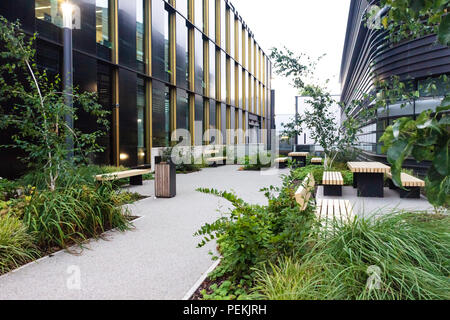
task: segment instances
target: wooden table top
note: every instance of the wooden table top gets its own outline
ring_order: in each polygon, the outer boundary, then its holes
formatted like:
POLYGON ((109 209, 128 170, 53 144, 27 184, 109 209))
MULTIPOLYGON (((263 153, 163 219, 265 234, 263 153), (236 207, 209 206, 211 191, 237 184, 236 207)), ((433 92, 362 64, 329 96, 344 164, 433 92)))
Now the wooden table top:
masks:
POLYGON ((292 152, 287 155, 290 157, 306 157, 310 154, 307 152, 292 152))
POLYGON ((388 166, 378 162, 348 162, 347 164, 350 170, 354 173, 390 173, 391 168, 388 166))

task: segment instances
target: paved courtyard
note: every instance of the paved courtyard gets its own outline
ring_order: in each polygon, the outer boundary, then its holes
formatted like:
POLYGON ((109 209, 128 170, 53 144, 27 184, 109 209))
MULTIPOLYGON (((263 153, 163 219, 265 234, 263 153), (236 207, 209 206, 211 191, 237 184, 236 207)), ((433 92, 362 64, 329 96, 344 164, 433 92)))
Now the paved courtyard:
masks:
POLYGON ((170 199, 154 199, 153 181, 145 182, 144 186, 131 188, 132 190, 151 197, 130 206, 133 214, 142 217, 134 223, 136 229, 124 233, 116 232, 109 232, 104 240, 91 241, 79 255, 61 252, 21 268, 16 271, 0 277, 0 299, 181 299, 210 267, 213 263, 208 252, 215 249, 213 244, 201 249, 195 248, 199 240, 192 236, 205 222, 213 222, 218 216, 217 208, 221 207, 225 209, 230 205, 224 200, 194 191, 199 187, 215 188, 221 190, 235 190, 245 201, 262 204, 266 203, 264 195, 257 191, 265 186, 281 184, 280 172, 274 175, 263 175, 258 172, 240 172, 236 166, 205 169, 200 172, 186 175, 177 175, 177 197, 170 199), (78 274, 81 281, 78 288, 77 283, 78 274))
POLYGON ((342 199, 349 200, 353 207, 354 213, 360 217, 367 217, 375 215, 380 215, 400 211, 433 211, 433 206, 429 203, 425 197, 421 196, 421 199, 401 199, 399 194, 397 191, 384 188, 384 198, 373 198, 357 197, 357 190, 350 186, 343 187, 342 192, 342 197, 323 196, 323 186, 319 186, 316 197, 319 199, 342 199))

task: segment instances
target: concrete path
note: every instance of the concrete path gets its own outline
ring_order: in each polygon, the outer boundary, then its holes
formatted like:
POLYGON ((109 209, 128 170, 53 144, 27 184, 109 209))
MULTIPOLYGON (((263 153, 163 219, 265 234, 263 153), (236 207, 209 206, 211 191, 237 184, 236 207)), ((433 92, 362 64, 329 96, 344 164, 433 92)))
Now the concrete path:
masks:
MULTIPOLYGON (((230 207, 226 201, 196 192, 197 187, 215 188, 221 190, 234 190, 245 200, 252 203, 266 204, 266 200, 263 194, 257 191, 261 188, 281 183, 280 174, 288 172, 284 169, 273 175, 264 175, 259 172, 239 172, 236 165, 202 170, 201 172, 187 175, 177 175, 177 197, 172 199, 160 199, 148 198, 131 206, 132 214, 142 217, 134 223, 136 229, 124 233, 114 232, 107 233, 106 240, 91 241, 83 252, 78 255, 60 252, 0 277, 0 299, 181 299, 213 263, 207 252, 214 249, 214 244, 202 249, 195 248, 199 240, 192 236, 205 222, 212 222, 219 216, 217 209, 230 207)), ((153 182, 146 182, 144 186, 130 189, 145 195, 154 196, 153 182)))
POLYGON ((342 197, 332 197, 323 195, 323 186, 319 186, 316 197, 319 199, 340 199, 349 200, 353 206, 354 210, 354 213, 360 217, 367 217, 375 215, 378 216, 391 213, 395 211, 433 211, 433 206, 429 203, 425 197, 421 196, 421 199, 401 199, 399 193, 394 190, 390 190, 389 188, 384 188, 384 198, 373 198, 357 197, 357 190, 352 187, 343 187, 342 197))

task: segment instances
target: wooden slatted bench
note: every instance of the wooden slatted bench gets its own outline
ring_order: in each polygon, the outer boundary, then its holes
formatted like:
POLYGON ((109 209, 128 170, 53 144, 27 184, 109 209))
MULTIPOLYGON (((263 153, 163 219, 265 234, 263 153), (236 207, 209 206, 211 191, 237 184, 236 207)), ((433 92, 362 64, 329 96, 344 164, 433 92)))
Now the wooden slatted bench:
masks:
POLYGON ((297 190, 295 194, 295 197, 296 201, 300 206, 301 211, 302 211, 306 210, 308 203, 315 186, 315 182, 314 177, 310 172, 307 177, 303 180, 301 184, 297 190))
POLYGON ((325 171, 323 174, 322 184, 324 185, 324 196, 342 196, 342 186, 344 185, 344 181, 341 172, 335 172, 325 171))
POLYGON ((283 169, 287 167, 287 163, 289 158, 287 157, 279 157, 281 158, 277 158, 274 160, 275 164, 279 167, 277 168, 283 169))
POLYGON ((319 220, 325 228, 328 228, 329 223, 335 220, 342 223, 347 224, 352 222, 355 217, 352 206, 349 200, 327 199, 321 199, 317 201, 316 215, 319 220))
POLYGON ((400 193, 400 197, 403 198, 416 199, 420 198, 420 188, 425 187, 425 182, 415 177, 405 173, 401 173, 401 180, 403 187, 407 188, 407 190, 397 187, 392 180, 392 174, 388 172, 387 176, 389 180, 389 188, 395 190, 396 190, 400 193))
POLYGON ((113 181, 122 179, 126 178, 130 178, 130 185, 143 185, 143 175, 150 173, 151 173, 151 169, 133 169, 135 170, 130 170, 117 172, 113 173, 97 175, 95 177, 96 181, 113 181))
POLYGON ((212 158, 207 158, 206 161, 209 164, 214 167, 217 167, 219 164, 224 165, 227 159, 227 157, 210 157, 212 158))
MULTIPOLYGON (((345 223, 349 223, 353 221, 354 217, 353 208, 349 200, 329 199, 319 199, 317 202, 315 214, 316 216, 323 226, 327 227, 329 222, 335 220, 345 223)), ((313 190, 314 190, 315 183, 313 175, 310 173, 301 184, 295 194, 295 198, 300 207, 300 211, 306 210, 308 204, 313 190)))
POLYGON ((211 156, 215 155, 219 153, 219 150, 206 150, 204 153, 205 156, 211 156))
POLYGON ((322 158, 318 157, 314 158, 311 159, 311 164, 314 165, 321 165, 323 160, 322 158))

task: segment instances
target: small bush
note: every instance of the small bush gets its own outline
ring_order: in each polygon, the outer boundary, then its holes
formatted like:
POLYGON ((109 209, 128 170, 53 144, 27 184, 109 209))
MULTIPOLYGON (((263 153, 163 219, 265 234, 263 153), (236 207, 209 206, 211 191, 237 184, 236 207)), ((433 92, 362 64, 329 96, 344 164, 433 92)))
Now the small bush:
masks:
POLYGON ((256 289, 264 298, 274 300, 281 299, 286 300, 373 299, 392 299, 396 300, 419 299, 450 299, 450 233, 450 218, 410 213, 406 213, 367 220, 357 220, 351 225, 335 224, 333 229, 322 231, 314 248, 306 255, 284 257, 267 268, 262 268, 258 273, 256 289), (370 277, 375 275, 377 268, 380 272, 378 285, 367 286, 373 283, 370 277))
POLYGON ((5 273, 39 256, 38 252, 33 245, 33 237, 28 233, 25 225, 16 217, 9 215, 0 215, 0 274, 5 273))
MULTIPOLYGON (((243 170, 248 171, 259 171, 264 168, 270 168, 271 166, 271 161, 268 161, 268 163, 263 164, 261 160, 260 154, 258 153, 257 155, 251 156, 245 156, 240 162, 243 166, 243 170)), ((271 154, 267 153, 265 158, 270 159, 271 158, 271 154)))
MULTIPOLYGON (((313 174, 316 184, 322 184, 323 174, 325 170, 323 166, 312 165, 303 167, 291 170, 290 175, 290 180, 297 182, 304 180, 309 173, 313 174)), ((353 173, 348 170, 341 170, 337 168, 334 168, 330 170, 341 172, 344 181, 344 185, 349 186, 353 185, 353 173)))

